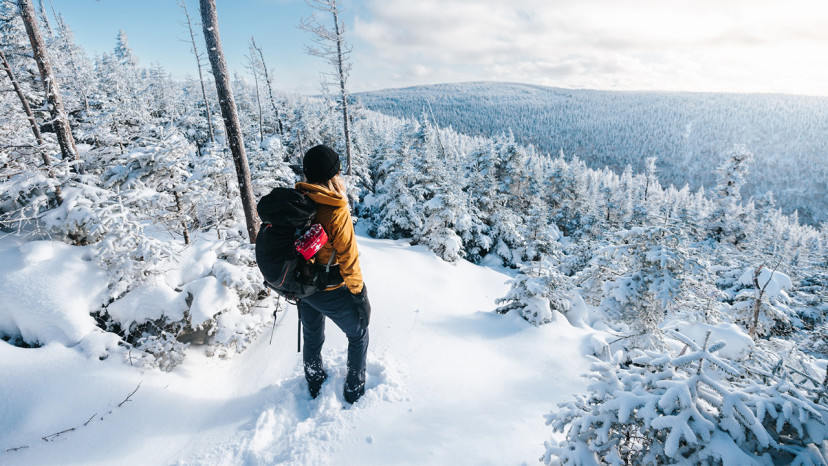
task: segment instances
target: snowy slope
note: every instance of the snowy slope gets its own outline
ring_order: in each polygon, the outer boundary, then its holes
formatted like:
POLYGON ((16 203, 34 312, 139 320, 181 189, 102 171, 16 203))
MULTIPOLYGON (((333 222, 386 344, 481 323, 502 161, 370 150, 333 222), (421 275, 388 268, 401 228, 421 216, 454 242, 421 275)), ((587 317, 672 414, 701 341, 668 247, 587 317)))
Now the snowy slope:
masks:
MULTIPOLYGON (((507 275, 465 262, 446 264, 422 247, 359 236, 362 263, 373 307, 366 396, 350 408, 342 400, 346 340, 339 330, 329 325, 324 358, 331 377, 316 400, 309 399, 301 370, 301 359, 296 351, 296 310, 291 306, 279 318, 271 346, 268 331, 249 349, 233 359, 207 358, 200 347, 190 348, 186 361, 171 373, 138 370, 115 358, 99 361, 76 349, 54 344, 35 349, 20 349, 0 341, 0 464, 491 464, 536 463, 551 432, 544 426, 543 414, 586 384, 579 375, 588 368, 581 349, 587 330, 572 327, 563 319, 537 329, 516 316, 493 314, 494 300, 505 294, 507 275), (77 428, 46 442, 40 438, 73 427, 77 428), (131 400, 117 407, 141 383, 131 400)), ((69 279, 72 259, 65 259, 66 267, 55 267, 53 280, 69 279)))

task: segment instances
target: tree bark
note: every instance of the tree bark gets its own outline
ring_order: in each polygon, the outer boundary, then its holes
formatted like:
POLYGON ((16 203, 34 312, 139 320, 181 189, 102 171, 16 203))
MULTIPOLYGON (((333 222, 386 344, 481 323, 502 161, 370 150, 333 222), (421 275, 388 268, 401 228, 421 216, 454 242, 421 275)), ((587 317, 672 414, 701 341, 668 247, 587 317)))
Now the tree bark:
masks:
MULTIPOLYGON (((181 196, 176 186, 173 191, 176 207, 178 212, 183 215, 184 209, 183 210, 181 196)), ((186 222, 183 220, 181 220, 181 224, 185 245, 190 245, 190 237, 188 228, 186 222)))
POLYGON ((18 0, 22 18, 33 49, 33 54, 46 90, 46 95, 52 120, 52 125, 56 133, 62 156, 66 160, 72 161, 77 160, 77 151, 61 96, 49 61, 47 49, 38 26, 34 8, 30 0, 18 0))
POLYGON ((254 244, 258 232, 259 222, 255 212, 255 206, 249 167, 243 143, 243 139, 235 103, 220 40, 218 21, 215 4, 215 0, 199 0, 203 26, 203 31, 215 81, 226 132, 228 144, 233 155, 244 213, 250 242, 254 244))

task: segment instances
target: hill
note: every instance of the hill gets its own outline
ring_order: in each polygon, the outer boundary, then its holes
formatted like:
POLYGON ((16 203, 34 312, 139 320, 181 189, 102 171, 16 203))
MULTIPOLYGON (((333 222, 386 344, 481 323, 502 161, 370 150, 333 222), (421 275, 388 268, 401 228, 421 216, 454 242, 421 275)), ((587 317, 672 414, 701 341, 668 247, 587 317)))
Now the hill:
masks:
MULTIPOLYGON (((204 346, 191 346, 183 366, 171 372, 140 371, 118 356, 102 361, 82 344, 70 347, 55 342, 39 348, 17 348, 0 339, 0 390, 4 395, 0 420, 0 464, 98 463, 103 464, 448 464, 477 463, 515 464, 535 462, 551 430, 544 427, 543 412, 586 386, 580 375, 589 366, 582 349, 593 331, 570 326, 562 316, 554 326, 534 327, 514 313, 502 317, 492 312, 496 299, 506 292, 505 274, 466 262, 446 263, 421 246, 411 247, 405 242, 358 237, 366 281, 371 284, 373 306, 366 395, 352 407, 342 400, 347 339, 331 325, 323 354, 332 377, 315 401, 310 398, 302 372, 301 356, 296 351, 296 310, 292 305, 278 315, 271 344, 269 329, 243 353, 226 359, 204 357, 204 346), (139 385, 129 402, 119 405, 139 385)), ((9 237, 0 240, 3 262, 16 278, 37 270, 40 258, 54 247, 59 253, 43 280, 77 286, 96 274, 83 259, 84 250, 53 242, 22 243, 9 237)), ((37 303, 50 298, 50 289, 38 288, 19 299, 37 303)), ((271 297, 262 303, 267 315, 276 305, 271 297)), ((212 242, 202 237, 196 247, 212 242)), ((184 260, 182 270, 194 265, 184 260)))
POLYGON ((645 159, 656 156, 661 184, 711 188, 715 183, 714 169, 723 162, 722 153, 736 144, 745 144, 755 157, 742 192, 745 198, 762 196, 771 190, 779 207, 789 214, 798 211, 800 220, 815 225, 828 219, 828 141, 824 136, 828 130, 828 98, 784 95, 703 93, 626 92, 563 89, 515 83, 473 82, 420 86, 355 94, 367 108, 397 117, 417 117, 430 105, 437 123, 465 134, 487 136, 511 130, 518 141, 554 155, 562 150, 567 158, 578 157, 596 170, 606 166, 620 174, 629 163, 636 172, 643 172, 645 159))

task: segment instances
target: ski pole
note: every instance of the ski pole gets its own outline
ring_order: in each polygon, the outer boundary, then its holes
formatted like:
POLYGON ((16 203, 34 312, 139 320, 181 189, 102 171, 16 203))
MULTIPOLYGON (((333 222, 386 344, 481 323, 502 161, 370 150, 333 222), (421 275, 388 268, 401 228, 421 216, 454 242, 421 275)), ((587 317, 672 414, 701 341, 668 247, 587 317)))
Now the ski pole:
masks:
POLYGON ((270 340, 269 344, 272 345, 273 336, 275 331, 276 321, 278 310, 278 306, 277 308, 273 313, 273 323, 270 340))
POLYGON ((298 302, 297 305, 297 312, 298 322, 297 343, 297 352, 301 352, 301 341, 302 331, 301 312, 298 307, 298 302))

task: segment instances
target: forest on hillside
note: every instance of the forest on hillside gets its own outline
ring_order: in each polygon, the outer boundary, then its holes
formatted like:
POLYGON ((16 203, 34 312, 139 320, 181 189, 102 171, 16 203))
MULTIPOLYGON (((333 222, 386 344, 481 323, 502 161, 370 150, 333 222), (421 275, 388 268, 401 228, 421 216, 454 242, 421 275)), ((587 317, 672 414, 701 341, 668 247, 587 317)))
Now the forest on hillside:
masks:
POLYGON ((712 167, 719 165, 721 153, 734 144, 744 144, 755 156, 742 193, 747 198, 771 198, 787 214, 798 212, 800 221, 815 225, 828 219, 828 147, 823 136, 828 128, 828 99, 821 97, 769 94, 683 93, 657 92, 622 92, 566 89, 511 83, 460 83, 433 85, 359 93, 358 97, 367 108, 398 117, 417 117, 425 108, 440 126, 451 127, 466 135, 486 135, 511 131, 520 144, 532 145, 542 152, 555 156, 562 151, 567 158, 577 157, 595 170, 607 166, 620 175, 628 164, 637 172, 643 171, 648 157, 657 157, 658 179, 664 185, 714 188, 716 180, 712 167))
MULTIPOLYGON (((658 134, 672 125, 689 132, 685 123, 656 116, 643 127, 612 125, 605 119, 617 106, 599 107, 608 134, 598 145, 627 144, 622 165, 587 166, 587 154, 552 154, 520 141, 516 132, 466 134, 441 124, 439 102, 412 117, 386 116, 349 101, 351 112, 343 114, 341 96, 309 97, 282 92, 263 74, 268 65, 258 62, 256 80, 235 73, 230 78, 241 134, 230 138, 213 77, 175 81, 159 66, 143 66, 123 33, 113 34, 113 51, 91 58, 75 43, 70 26, 59 17, 49 28, 39 19, 56 81, 45 86, 16 3, 4 0, 0 9, 0 46, 8 62, 3 90, 18 86, 21 92, 0 92, 0 227, 4 234, 26 241, 46 239, 88 249, 86 257, 106 274, 107 294, 92 312, 97 330, 79 334, 47 328, 48 309, 4 309, 0 314, 0 337, 9 344, 30 349, 55 342, 88 351, 93 358, 120 357, 147 367, 174 371, 198 332, 216 355, 243 351, 268 322, 255 307, 267 293, 255 263, 250 222, 245 219, 234 143, 246 150, 253 198, 298 181, 302 154, 314 144, 327 144, 348 157, 346 180, 352 209, 371 235, 425 245, 445 262, 467 261, 510 271, 512 289, 490 310, 520 315, 531 325, 552 325, 562 318, 600 331, 587 350, 594 360, 589 393, 547 414, 550 441, 537 449, 544 462, 633 464, 682 462, 716 464, 735 462, 825 464, 828 451, 828 222, 816 227, 784 212, 771 196, 746 195, 746 185, 764 193, 780 183, 799 187, 802 167, 769 173, 761 148, 732 143, 720 149, 705 148, 705 164, 693 165, 709 189, 664 183, 664 161, 687 156, 688 145, 646 147, 657 138, 625 138, 613 131, 658 134), (161 278, 179 259, 185 245, 212 240, 209 259, 180 274, 173 285, 161 278), (66 112, 56 116, 52 91, 59 92, 66 112)), ((673 105, 660 97, 629 95, 639 109, 673 105)), ((491 119, 491 111, 458 105, 456 111, 491 119)), ((570 110, 561 117, 581 121, 587 110, 570 110)))

